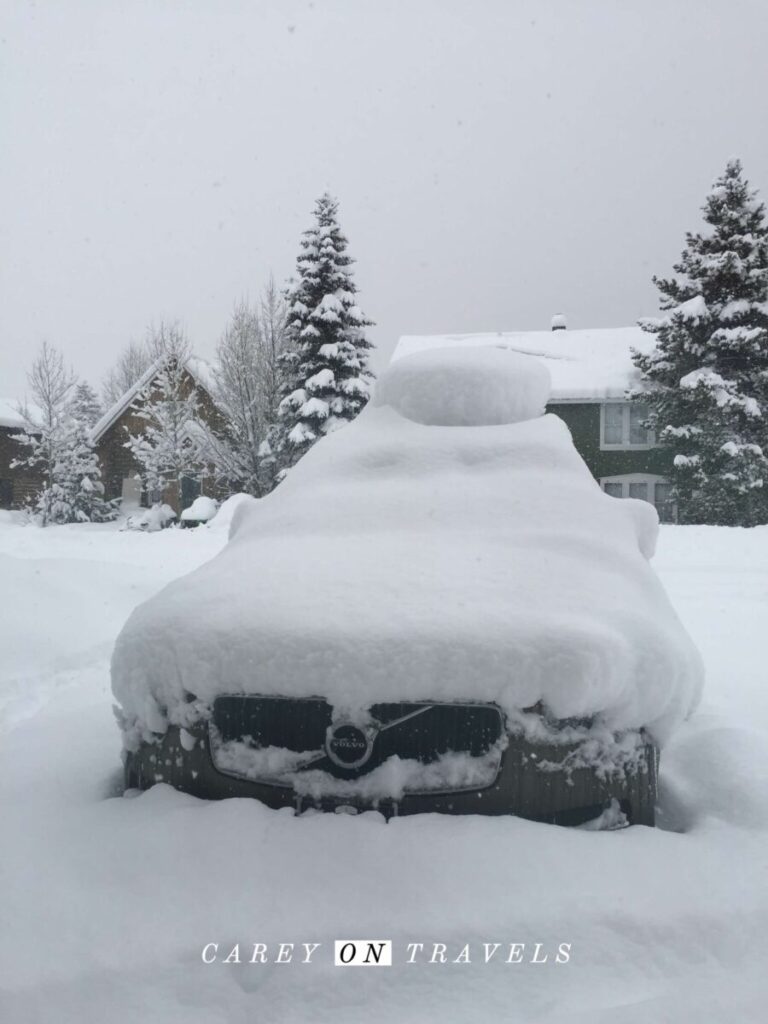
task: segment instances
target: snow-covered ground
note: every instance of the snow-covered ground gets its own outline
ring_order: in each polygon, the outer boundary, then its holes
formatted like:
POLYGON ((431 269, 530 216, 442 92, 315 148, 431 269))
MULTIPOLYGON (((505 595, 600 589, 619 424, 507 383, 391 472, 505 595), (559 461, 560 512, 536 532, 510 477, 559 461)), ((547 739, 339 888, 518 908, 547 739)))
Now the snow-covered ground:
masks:
POLYGON ((662 758, 662 828, 601 832, 567 830, 511 819, 416 817, 385 823, 378 815, 294 817, 248 801, 205 803, 160 786, 136 798, 117 797, 120 737, 110 709, 109 652, 131 608, 219 551, 227 539, 223 529, 173 530, 155 534, 120 532, 114 526, 24 527, 0 512, 0 808, 0 1020, 5 1024, 235 1022, 480 1021, 758 1022, 764 1019, 768 993, 764 964, 768 943, 768 695, 765 654, 768 631, 768 530, 663 527, 655 566, 707 664, 704 703, 670 743, 662 758), (394 967, 365 972, 332 967, 334 938, 394 939, 394 967), (309 964, 222 964, 235 942, 247 962, 254 942, 268 943, 271 960, 280 944, 320 943, 309 964), (427 963, 433 942, 445 943, 449 962, 469 943, 471 963, 427 963), (200 953, 206 943, 219 943, 219 962, 204 966, 200 953), (510 943, 525 943, 522 964, 506 964, 510 943), (406 943, 426 943, 415 964, 406 964, 406 943), (569 963, 553 962, 560 943, 570 944, 569 963), (502 945, 485 965, 483 942, 502 945), (549 960, 530 964, 536 942, 549 960))

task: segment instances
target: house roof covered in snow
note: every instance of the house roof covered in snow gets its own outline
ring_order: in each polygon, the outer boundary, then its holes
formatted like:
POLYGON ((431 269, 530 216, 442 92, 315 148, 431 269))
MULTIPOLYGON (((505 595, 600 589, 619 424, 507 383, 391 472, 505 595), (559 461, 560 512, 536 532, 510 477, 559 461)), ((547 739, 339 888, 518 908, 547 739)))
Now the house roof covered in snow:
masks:
POLYGON ((25 405, 33 419, 37 420, 39 416, 39 409, 29 403, 20 402, 15 399, 7 398, 0 398, 0 427, 12 428, 16 428, 20 429, 24 427, 24 419, 19 411, 19 407, 25 405))
MULTIPOLYGON (((148 368, 130 389, 125 392, 104 414, 96 423, 93 428, 91 434, 92 441, 96 443, 104 434, 123 414, 131 405, 143 389, 150 383, 160 370, 162 365, 162 358, 158 358, 148 368)), ((210 393, 212 385, 212 370, 210 366, 205 360, 194 356, 187 359, 185 367, 195 380, 197 384, 210 393)))
POLYGON ((413 336, 401 337, 392 356, 392 361, 426 350, 455 347, 494 347, 507 349, 541 359, 549 370, 552 382, 551 401, 592 402, 623 397, 627 388, 639 384, 639 376, 630 356, 633 348, 644 352, 651 351, 655 338, 636 327, 594 329, 413 336))

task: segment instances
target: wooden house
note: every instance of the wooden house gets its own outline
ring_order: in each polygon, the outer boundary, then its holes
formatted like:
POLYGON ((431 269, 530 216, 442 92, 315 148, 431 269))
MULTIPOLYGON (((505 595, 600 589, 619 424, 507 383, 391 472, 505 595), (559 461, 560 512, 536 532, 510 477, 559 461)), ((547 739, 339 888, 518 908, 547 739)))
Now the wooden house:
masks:
POLYGON ((0 509, 15 509, 22 508, 33 499, 42 486, 43 481, 40 473, 32 469, 13 467, 13 462, 29 453, 29 450, 14 440, 14 436, 24 430, 24 421, 18 410, 18 405, 14 400, 0 399, 0 509))
MULTIPOLYGON (((106 499, 121 498, 125 507, 151 504, 155 501, 165 502, 178 513, 201 494, 218 497, 217 488, 212 475, 182 479, 181 484, 172 484, 161 494, 149 495, 143 492, 138 476, 140 467, 126 445, 129 435, 139 435, 146 429, 147 420, 139 414, 144 401, 142 395, 162 370, 162 362, 158 359, 142 376, 101 418, 94 426, 91 434, 100 462, 106 499)), ((197 394, 200 412, 208 424, 215 428, 222 426, 222 417, 212 397, 210 368, 204 360, 194 357, 185 362, 182 393, 185 397, 194 390, 197 394)))

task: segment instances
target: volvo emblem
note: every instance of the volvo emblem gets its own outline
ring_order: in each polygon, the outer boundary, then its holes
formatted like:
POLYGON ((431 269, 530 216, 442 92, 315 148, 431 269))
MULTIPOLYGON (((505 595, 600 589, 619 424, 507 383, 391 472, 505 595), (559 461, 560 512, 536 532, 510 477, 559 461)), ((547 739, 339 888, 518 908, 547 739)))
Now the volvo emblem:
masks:
POLYGON ((373 746, 373 734, 368 730, 345 720, 338 720, 327 729, 325 746, 327 755, 332 762, 341 768, 350 769, 358 768, 367 762, 372 754, 373 746))

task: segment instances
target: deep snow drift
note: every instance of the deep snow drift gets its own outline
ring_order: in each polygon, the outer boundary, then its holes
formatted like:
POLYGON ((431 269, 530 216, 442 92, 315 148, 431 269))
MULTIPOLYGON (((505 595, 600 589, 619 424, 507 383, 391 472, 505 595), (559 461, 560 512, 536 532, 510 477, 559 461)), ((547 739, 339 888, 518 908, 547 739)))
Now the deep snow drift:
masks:
POLYGON ((0 660, 0 1020, 5 1024, 255 1024, 391 1024, 457 1024, 478 1019, 519 1024, 680 1024, 760 1024, 766 1015, 768 704, 764 652, 768 531, 662 526, 654 564, 707 664, 707 685, 700 709, 670 738, 661 758, 660 829, 637 827, 614 833, 573 831, 507 818, 412 817, 385 823, 379 814, 291 816, 242 799, 209 804, 160 786, 132 799, 109 795, 121 765, 109 689, 109 651, 130 609, 219 552, 227 536, 211 526, 151 534, 118 531, 114 525, 37 528, 18 526, 0 512, 0 578, 12 595, 0 620, 0 660), (323 942, 311 965, 201 964, 204 944, 241 942, 323 942), (395 967, 370 972, 331 967, 334 938, 379 937, 394 940, 395 967), (453 957, 472 942, 472 963, 404 964, 408 942, 446 942, 453 957), (483 963, 482 943, 526 942, 526 963, 483 963), (568 965, 528 963, 536 942, 573 944, 568 965))
POLYGON ((212 562, 167 588, 134 613, 116 642, 112 679, 129 745, 171 723, 189 727, 218 693, 274 693, 286 696, 321 696, 351 713, 376 701, 476 699, 494 701, 511 714, 542 701, 555 718, 601 714, 601 724, 615 730, 648 727, 661 743, 697 703, 702 675, 699 658, 649 564, 658 528, 655 511, 646 502, 617 500, 602 493, 573 446, 567 428, 556 416, 536 416, 546 400, 546 374, 536 360, 500 351, 430 353, 400 361, 380 379, 374 407, 315 447, 272 495, 237 513, 229 546, 212 562), (484 423, 490 388, 495 425, 462 425, 484 423))

